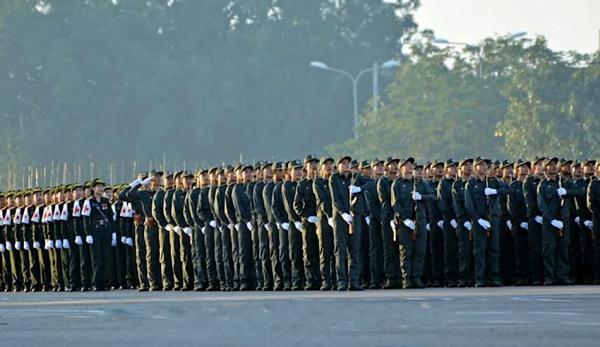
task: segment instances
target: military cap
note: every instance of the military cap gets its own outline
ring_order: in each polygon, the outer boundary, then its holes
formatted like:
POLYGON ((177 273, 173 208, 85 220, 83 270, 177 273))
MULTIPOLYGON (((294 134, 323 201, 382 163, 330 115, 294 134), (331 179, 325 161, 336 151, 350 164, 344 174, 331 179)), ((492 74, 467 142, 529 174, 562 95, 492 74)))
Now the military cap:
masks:
POLYGON ((194 176, 194 174, 189 170, 184 170, 186 171, 182 171, 183 178, 195 177, 194 176))
POLYGON ((93 180, 91 184, 93 188, 94 187, 98 185, 106 185, 106 183, 102 180, 98 178, 97 178, 93 180))
POLYGON ((85 181, 83 185, 84 188, 91 188, 92 186, 92 185, 91 181, 85 181))
POLYGON ((257 166, 257 169, 259 169, 263 170, 269 167, 272 167, 273 163, 269 161, 265 161, 261 164, 263 165, 259 168, 257 166))
POLYGON ((514 163, 507 160, 503 160, 501 164, 501 165, 500 169, 503 170, 506 168, 511 167, 515 166, 514 165, 514 163))
POLYGON ((311 154, 308 154, 304 159, 304 164, 306 164, 310 162, 317 162, 320 160, 317 157, 311 154))
POLYGON ((384 165, 385 167, 386 165, 386 167, 391 164, 394 163, 399 163, 400 161, 400 159, 396 158, 389 157, 385 160, 384 165))
POLYGON ((360 167, 361 169, 368 168, 372 167, 372 165, 370 161, 368 160, 364 160, 360 163, 360 167))
POLYGON ((174 174, 174 178, 176 179, 183 174, 183 171, 181 170, 179 171, 178 171, 174 174))
POLYGON ((198 169, 197 172, 197 176, 204 175, 202 174, 207 174, 209 173, 209 169, 207 168, 201 168, 203 169, 198 169))
POLYGON ((478 165, 482 163, 491 164, 491 160, 489 159, 484 158, 480 157, 478 157, 473 160, 474 165, 478 165))
POLYGON ((469 163, 473 163, 474 159, 470 158, 465 158, 461 160, 460 160, 458 164, 458 167, 462 167, 466 164, 469 163))
POLYGON ((559 163, 559 158, 555 157, 549 157, 551 158, 546 158, 543 163, 543 167, 545 168, 546 167, 550 164, 554 162, 555 163, 559 163))
POLYGON ((161 176, 163 175, 163 171, 159 170, 151 170, 150 172, 150 176, 161 176))
POLYGON ((36 187, 32 189, 32 194, 42 193, 42 191, 41 187, 36 187))
POLYGON ((139 173, 138 176, 139 179, 144 179, 148 177, 148 172, 144 171, 143 171, 139 173))
POLYGON ((351 167, 353 168, 357 168, 359 165, 358 161, 355 159, 354 158, 351 162, 351 167))
POLYGON ((401 167, 407 164, 408 163, 414 164, 415 163, 415 159, 411 157, 407 157, 409 158, 402 159, 399 164, 401 167))
POLYGON ((438 160, 434 160, 431 164, 431 168, 433 168, 439 166, 444 166, 445 164, 445 162, 438 160))
POLYGON ((282 162, 276 162, 272 164, 272 169, 275 170, 283 170, 284 168, 284 163, 282 162))
POLYGON ((528 161, 522 159, 518 159, 514 164, 514 167, 515 169, 520 167, 526 165, 529 167, 531 166, 531 163, 528 161))
POLYGON ((432 162, 428 161, 424 164, 424 168, 425 170, 431 167, 432 166, 432 162))
POLYGON ((258 160, 260 161, 256 161, 253 166, 254 168, 258 169, 262 168, 262 167, 264 163, 265 162, 258 160))
POLYGON ((303 165, 301 161, 296 159, 297 160, 294 160, 290 161, 288 165, 288 169, 298 168, 302 168, 303 166, 303 165))
POLYGON ((83 188, 83 186, 81 184, 77 183, 73 183, 71 186, 71 190, 75 190, 79 188, 83 188))
POLYGON ((574 160, 576 161, 573 161, 572 167, 578 167, 582 166, 582 162, 578 160, 574 160))
POLYGON ((454 161, 454 160, 450 158, 451 159, 446 160, 444 163, 444 167, 445 169, 453 166, 457 166, 458 163, 454 161))
POLYGON ((540 157, 536 156, 531 162, 534 166, 541 162, 543 163, 543 161, 547 158, 543 157, 540 157))
POLYGON ((108 185, 106 187, 105 185, 104 191, 113 190, 113 187, 112 187, 108 185))
POLYGON ((225 174, 225 171, 223 167, 218 167, 216 171, 215 172, 216 175, 221 175, 225 174))
POLYGON ((208 171, 209 175, 210 174, 218 173, 216 172, 220 169, 217 167, 211 167, 208 171))
POLYGON ((3 197, 1 198, 5 197, 5 193, 4 193, 0 191, 0 197, 3 197))
POLYGON ((253 165, 249 164, 244 164, 243 166, 242 164, 241 171, 244 171, 248 169, 253 170, 254 170, 254 169, 253 165))
POLYGON ((583 166, 594 165, 596 164, 596 160, 593 160, 587 159, 585 160, 584 160, 582 164, 583 164, 583 166))
POLYGON ((378 159, 380 158, 376 158, 374 159, 373 159, 371 163, 373 165, 371 166, 376 166, 382 164, 384 164, 384 160, 378 159))
POLYGON ((44 189, 43 192, 44 196, 46 194, 52 194, 52 188, 48 187, 44 189))
POLYGON ((352 158, 350 156, 346 155, 342 155, 338 157, 337 164, 341 163, 344 160, 346 160, 350 162, 352 161, 352 158))
POLYGON ((164 177, 168 178, 169 177, 173 177, 174 175, 175 174, 171 171, 167 171, 164 173, 164 177))
POLYGON ((322 156, 324 157, 321 157, 320 161, 320 165, 322 165, 328 162, 334 163, 334 159, 330 157, 326 156, 322 156))
POLYGON ((498 170, 499 169, 502 167, 502 162, 498 160, 495 160, 492 164, 492 166, 493 168, 498 170))
POLYGON ((413 165, 413 169, 424 169, 424 165, 416 162, 413 165))
POLYGON ((569 165, 573 163, 573 161, 569 159, 561 158, 559 161, 559 165, 561 166, 565 165, 569 165))

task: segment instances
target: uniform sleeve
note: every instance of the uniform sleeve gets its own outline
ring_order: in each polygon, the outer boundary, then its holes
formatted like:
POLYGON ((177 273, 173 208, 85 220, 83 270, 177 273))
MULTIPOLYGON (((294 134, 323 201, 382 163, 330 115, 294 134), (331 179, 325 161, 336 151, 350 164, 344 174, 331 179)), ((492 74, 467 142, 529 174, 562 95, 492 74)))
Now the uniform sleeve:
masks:
POLYGON ((164 199, 164 194, 157 194, 159 193, 155 194, 152 200, 152 215, 159 225, 163 227, 167 225, 168 223, 164 215, 163 209, 162 206, 163 201, 159 201, 159 199, 164 199))
POLYGON ((293 201, 293 208, 296 214, 305 219, 309 217, 306 212, 305 208, 304 197, 303 192, 304 194, 304 183, 299 183, 296 187, 294 194, 293 201))
POLYGON ((176 222, 172 214, 172 207, 173 201, 172 201, 175 194, 171 194, 168 190, 164 195, 163 208, 163 214, 167 222, 167 224, 176 224, 176 222))
POLYGON ((452 187, 452 201, 457 220, 462 224, 467 221, 467 217, 466 212, 464 206, 464 194, 462 194, 457 186, 459 183, 455 181, 452 187))
POLYGON ((412 216, 407 216, 400 202, 400 185, 398 180, 396 180, 392 183, 391 190, 391 205, 395 215, 399 220, 403 220, 412 218, 412 216))
POLYGON ((283 195, 281 190, 281 186, 273 188, 272 199, 272 211, 275 218, 276 222, 283 223, 288 221, 286 212, 281 208, 283 205, 283 195))
POLYGON ((474 200, 471 194, 471 186, 470 182, 467 182, 464 193, 465 207, 466 210, 468 215, 471 219, 472 220, 476 220, 480 219, 480 217, 476 207, 474 203, 474 200))
POLYGON ((265 222, 268 218, 264 203, 263 194, 262 194, 266 186, 262 185, 262 189, 260 189, 261 185, 257 184, 254 188, 252 195, 253 204, 255 213, 265 222))
POLYGON ((544 185, 539 183, 538 187, 537 196, 537 203, 540 210, 544 219, 549 222, 553 220, 554 218, 549 210, 547 202, 545 198, 544 189, 544 185))
POLYGON ((598 183, 594 181, 593 181, 588 185, 587 194, 587 206, 588 208, 596 218, 600 217, 600 205, 598 200, 599 198, 597 192, 597 187, 598 183))
POLYGON ((533 185, 531 180, 526 180, 523 184, 523 191, 526 205, 527 213, 527 217, 532 218, 536 217, 538 213, 538 206, 536 196, 536 187, 533 185))
POLYGON ((332 204, 335 209, 341 214, 350 212, 349 199, 349 193, 342 192, 343 188, 338 175, 335 174, 330 177, 329 184, 330 188, 330 192, 332 199, 332 204))
POLYGON ((330 195, 322 186, 316 179, 313 183, 313 192, 315 195, 318 210, 322 211, 328 218, 332 216, 331 205, 331 199, 330 195))

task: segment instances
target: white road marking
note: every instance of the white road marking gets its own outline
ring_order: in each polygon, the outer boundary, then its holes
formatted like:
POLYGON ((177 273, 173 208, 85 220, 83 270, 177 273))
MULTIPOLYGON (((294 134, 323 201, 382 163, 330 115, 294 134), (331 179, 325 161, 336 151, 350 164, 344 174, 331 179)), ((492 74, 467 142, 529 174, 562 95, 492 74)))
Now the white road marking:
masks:
POLYGON ((489 324, 529 324, 533 323, 531 321, 517 320, 487 320, 483 322, 489 324))

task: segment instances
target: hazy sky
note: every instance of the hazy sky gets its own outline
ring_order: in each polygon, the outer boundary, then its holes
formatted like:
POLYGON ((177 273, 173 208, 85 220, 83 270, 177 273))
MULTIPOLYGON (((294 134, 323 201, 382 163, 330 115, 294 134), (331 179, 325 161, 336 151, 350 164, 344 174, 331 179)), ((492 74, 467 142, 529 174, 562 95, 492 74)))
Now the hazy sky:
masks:
POLYGON ((422 0, 422 5, 416 14, 416 20, 422 29, 426 28, 434 30, 437 36, 451 40, 469 43, 475 43, 488 36, 512 32, 525 31, 532 35, 544 35, 548 40, 549 46, 555 50, 574 50, 584 53, 594 52, 599 49, 600 11, 600 0, 422 0))

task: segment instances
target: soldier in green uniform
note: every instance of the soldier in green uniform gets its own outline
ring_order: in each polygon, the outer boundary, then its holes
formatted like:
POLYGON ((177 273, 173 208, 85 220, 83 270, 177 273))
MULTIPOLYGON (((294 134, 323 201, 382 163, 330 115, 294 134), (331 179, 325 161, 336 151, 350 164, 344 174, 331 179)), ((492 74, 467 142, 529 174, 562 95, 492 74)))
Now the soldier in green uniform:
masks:
POLYGON ((299 160, 293 160, 287 165, 290 172, 290 180, 286 181, 282 186, 283 204, 288 217, 289 229, 289 250, 291 262, 291 272, 292 290, 303 290, 305 287, 304 280, 305 276, 303 254, 303 228, 300 215, 294 209, 294 197, 298 183, 302 180, 303 174, 303 163, 299 160))
POLYGON ((438 185, 437 194, 437 198, 443 218, 443 222, 442 226, 443 234, 445 275, 446 281, 446 286, 451 287, 456 287, 458 279, 458 224, 452 198, 452 187, 457 177, 457 163, 450 159, 444 163, 444 176, 438 185))
POLYGON ((257 249, 260 262, 263 279, 262 291, 268 291, 273 290, 274 282, 274 276, 271 258, 269 241, 271 232, 270 229, 277 227, 269 220, 270 208, 270 198, 266 204, 264 192, 267 186, 271 186, 270 190, 272 195, 273 178, 272 163, 268 162, 263 162, 261 166, 256 168, 260 173, 261 179, 256 181, 252 194, 252 198, 256 220, 257 236, 257 240, 255 239, 255 244, 258 243, 257 249))
MULTIPOLYGON (((584 197, 577 198, 577 207, 578 211, 580 235, 582 254, 582 279, 584 284, 591 284, 594 280, 594 255, 593 257, 594 247, 593 230, 592 213, 587 203, 587 194, 584 197)), ((580 188, 582 190, 587 193, 590 184, 594 178, 596 160, 586 160, 582 162, 582 177, 576 180, 575 182, 580 188)))
MULTIPOLYGON (((514 245, 514 231, 516 226, 512 223, 508 200, 509 196, 508 194, 500 194, 498 198, 500 206, 500 245, 499 268, 501 280, 504 285, 512 285, 514 282, 514 275, 515 271, 514 256, 515 252, 514 245)), ((497 175, 499 181, 504 184, 510 186, 513 180, 514 173, 513 168, 514 164, 506 160, 499 165, 497 175)))
POLYGON ((178 225, 173 215, 173 202, 176 191, 183 189, 180 177, 183 172, 178 170, 173 176, 174 184, 170 189, 166 190, 164 197, 163 209, 163 213, 168 223, 166 228, 169 232, 170 250, 174 281, 174 285, 173 290, 180 291, 184 286, 183 273, 180 250, 180 244, 181 246, 180 238, 181 230, 174 228, 178 225))
MULTIPOLYGON (((377 192, 377 185, 379 181, 383 176, 385 171, 384 161, 376 158, 371 163, 371 174, 364 188, 364 193, 368 207, 369 215, 366 219, 368 227, 369 240, 368 238, 370 263, 369 264, 370 277, 369 289, 380 289, 382 285, 383 271, 383 250, 381 226, 382 214, 382 207, 377 192)), ((364 172, 362 176, 367 176, 364 172)))
MULTIPOLYGON (((275 181, 270 199, 271 199, 271 211, 278 233, 277 237, 271 237, 271 244, 272 258, 277 255, 277 261, 272 263, 276 264, 275 269, 280 268, 280 284, 275 286, 287 291, 291 290, 291 268, 289 252, 289 231, 290 225, 287 213, 284 206, 282 189, 284 184, 289 178, 289 171, 286 163, 278 162, 273 165, 275 181)), ((266 190, 265 194, 269 193, 266 190)), ((266 198, 266 201, 270 198, 266 198)))
POLYGON ((159 189, 154 195, 152 199, 152 216, 158 225, 158 233, 159 237, 158 241, 159 253, 159 258, 161 269, 162 285, 163 291, 167 291, 172 290, 174 286, 173 267, 170 244, 170 230, 169 223, 164 214, 165 197, 167 191, 172 191, 173 185, 173 174, 170 170, 164 173, 162 180, 162 189, 159 189))
POLYGON ((304 250, 304 270, 306 283, 305 290, 319 290, 321 286, 321 278, 319 268, 319 242, 317 234, 317 226, 319 222, 317 215, 317 201, 314 193, 313 186, 314 181, 317 177, 319 165, 319 159, 312 155, 308 155, 304 160, 304 166, 307 176, 298 183, 295 191, 293 203, 293 208, 297 215, 301 218, 304 250))
POLYGON ((524 183, 528 176, 530 171, 530 161, 519 160, 513 164, 516 175, 516 179, 509 184, 513 192, 508 196, 508 208, 510 215, 510 219, 514 236, 514 259, 515 273, 514 284, 518 286, 526 285, 530 283, 529 277, 528 246, 528 233, 529 225, 527 215, 527 210, 524 193, 524 183))
POLYGON ((528 250, 529 264, 529 269, 531 284, 535 286, 542 284, 543 280, 542 238, 542 226, 543 218, 540 210, 538 206, 537 195, 537 188, 543 176, 543 161, 546 159, 542 157, 536 157, 532 162, 532 172, 525 180, 523 184, 523 191, 527 208, 528 228, 528 240, 529 246, 528 250))
POLYGON ((239 289, 242 291, 247 291, 256 289, 255 267, 253 255, 252 232, 254 227, 251 222, 252 216, 250 197, 248 196, 247 185, 252 182, 254 174, 254 169, 252 165, 246 164, 242 164, 237 171, 237 183, 234 187, 232 193, 232 202, 234 207, 235 219, 234 229, 238 236, 239 264, 239 281, 240 285, 239 289))
POLYGON ((242 183, 238 181, 240 175, 238 174, 241 169, 241 164, 236 166, 227 171, 227 187, 225 191, 224 202, 224 211, 228 221, 228 225, 231 243, 231 252, 230 252, 233 265, 233 286, 232 290, 236 291, 240 289, 240 264, 238 231, 234 228, 237 223, 237 216, 235 211, 235 207, 233 203, 233 191, 237 183, 242 183))
POLYGON ((383 249, 383 268, 385 280, 384 285, 384 289, 393 289, 402 287, 399 259, 399 244, 395 233, 390 224, 394 219, 394 214, 391 202, 391 185, 396 178, 398 173, 398 167, 399 159, 389 157, 384 161, 385 175, 378 180, 377 187, 377 191, 382 210, 381 217, 381 234, 383 249))
MULTIPOLYGON (((227 289, 224 264, 224 254, 221 229, 221 221, 217 216, 219 212, 215 210, 215 199, 216 193, 220 186, 220 181, 225 182, 224 170, 221 168, 214 167, 209 170, 210 186, 208 190, 206 201, 203 197, 198 208, 201 209, 200 213, 203 220, 209 224, 208 228, 212 228, 214 244, 214 253, 215 265, 218 282, 218 286, 211 284, 207 290, 216 290, 218 289, 223 291, 227 289)), ((207 265, 207 270, 209 273, 209 279, 211 271, 208 263, 207 265)), ((207 240, 207 246, 209 243, 207 240)))
POLYGON ((473 285, 472 260, 473 255, 472 246, 472 225, 465 206, 465 185, 470 180, 472 173, 472 169, 473 159, 467 158, 459 161, 458 166, 460 172, 459 176, 452 186, 452 200, 457 222, 458 244, 457 243, 458 253, 458 278, 457 287, 468 287, 473 285))
POLYGON ((178 187, 174 193, 171 208, 171 215, 173 219, 174 225, 173 229, 175 233, 175 237, 179 242, 179 248, 174 247, 175 253, 179 255, 181 263, 182 275, 182 291, 194 290, 194 278, 191 248, 191 241, 192 229, 188 223, 184 215, 184 211, 186 196, 191 193, 194 180, 194 175, 190 170, 185 170, 175 175, 176 187, 178 187))
POLYGON ((559 176, 558 158, 548 158, 544 162, 545 177, 538 186, 537 197, 538 203, 543 219, 543 247, 542 251, 544 262, 544 285, 558 285, 556 284, 568 285, 573 284, 569 278, 568 248, 569 230, 564 220, 571 217, 566 212, 565 198, 576 196, 578 191, 574 184, 559 176))
MULTIPOLYGON (((184 214, 187 224, 191 226, 192 230, 191 245, 192 260, 194 277, 194 291, 204 291, 208 286, 209 281, 207 271, 207 254, 208 248, 205 237, 207 223, 203 220, 198 212, 198 206, 201 201, 201 196, 203 189, 207 192, 209 183, 208 176, 208 169, 201 169, 196 172, 195 178, 196 183, 193 189, 186 196, 184 210, 184 214)), ((211 232, 211 243, 212 249, 211 253, 214 261, 214 247, 211 232)))
POLYGON ((600 284, 600 161, 595 161, 596 177, 589 183, 587 191, 587 206, 592 215, 592 220, 587 222, 586 228, 587 227, 592 229, 593 247, 593 260, 594 284, 600 284))
POLYGON ((317 208, 317 219, 318 217, 317 231, 319 243, 320 267, 322 281, 320 290, 325 291, 333 289, 336 284, 334 249, 332 204, 328 181, 333 172, 333 166, 334 160, 329 157, 322 157, 319 162, 320 168, 319 176, 313 180, 313 192, 316 200, 317 208))

